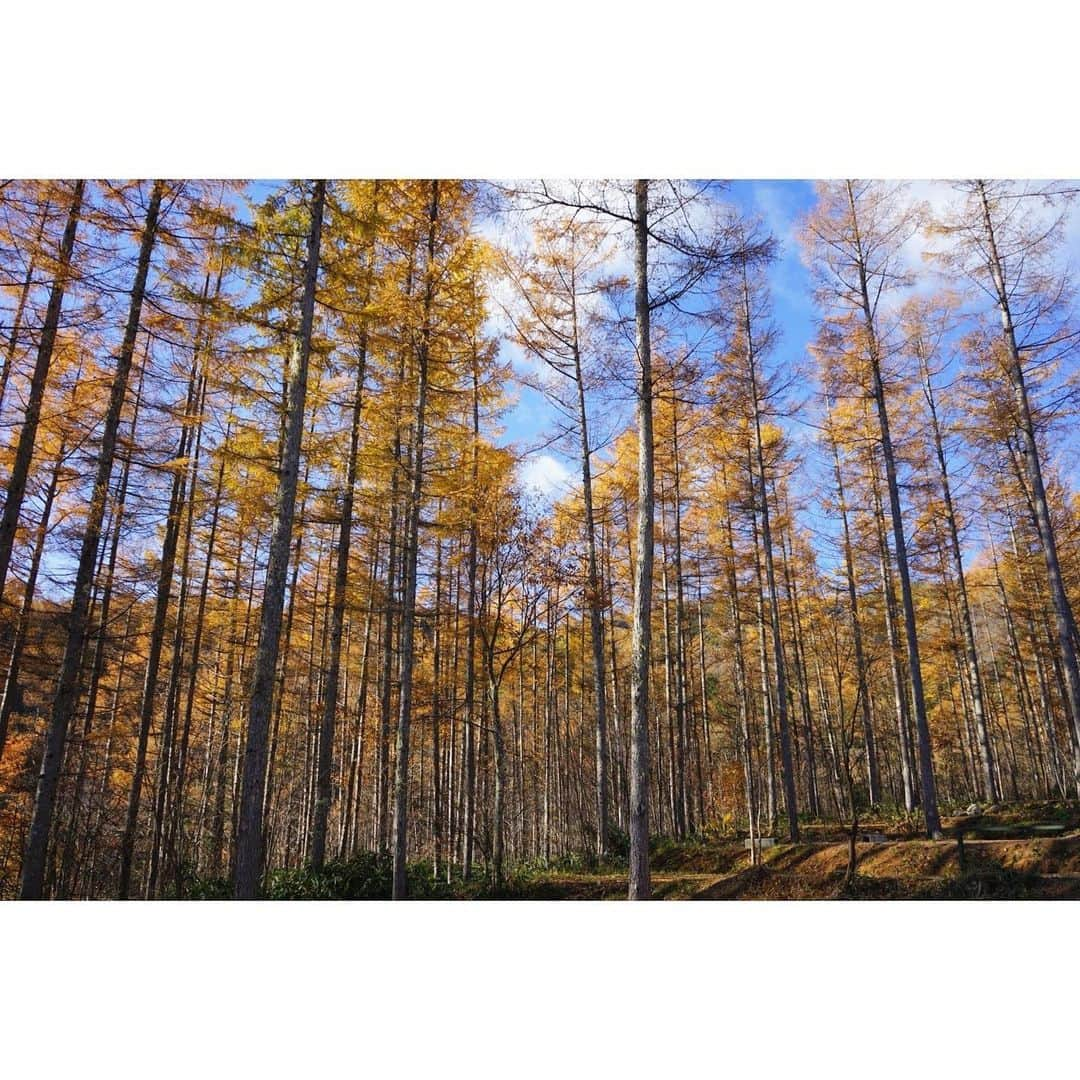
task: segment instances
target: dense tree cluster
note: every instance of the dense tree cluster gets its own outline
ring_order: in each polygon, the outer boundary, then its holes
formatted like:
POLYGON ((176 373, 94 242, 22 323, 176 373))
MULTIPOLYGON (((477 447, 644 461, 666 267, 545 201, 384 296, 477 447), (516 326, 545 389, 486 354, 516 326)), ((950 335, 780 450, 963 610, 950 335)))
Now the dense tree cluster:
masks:
POLYGON ((25 897, 185 897, 196 881, 224 880, 235 897, 257 897, 268 872, 381 851, 393 857, 393 896, 407 896, 409 873, 501 879, 513 865, 568 854, 629 857, 631 897, 649 896, 649 838, 725 831, 798 837, 805 822, 903 814, 938 836, 943 812, 971 803, 1080 796, 1080 504, 1062 450, 1080 390, 1064 227, 1068 188, 972 180, 933 212, 901 184, 826 182, 798 229, 820 319, 806 357, 782 338, 768 284, 778 242, 728 203, 723 185, 659 181, 490 184, 443 179, 268 183, 10 181, 0 185, 0 442, 0 893, 25 897), (571 491, 543 499, 521 482, 522 447, 499 427, 519 383, 547 399, 551 442, 576 463, 571 491))

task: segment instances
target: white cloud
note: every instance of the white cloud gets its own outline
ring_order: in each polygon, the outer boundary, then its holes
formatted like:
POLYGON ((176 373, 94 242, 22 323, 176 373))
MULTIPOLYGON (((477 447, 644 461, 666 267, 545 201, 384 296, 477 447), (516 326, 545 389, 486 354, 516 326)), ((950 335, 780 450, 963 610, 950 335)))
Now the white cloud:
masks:
POLYGON ((567 495, 572 487, 572 474, 566 466, 551 454, 541 453, 529 457, 518 465, 518 477, 522 487, 546 499, 553 500, 567 495))
MULTIPOLYGON (((940 285, 942 278, 926 255, 946 252, 954 245, 954 241, 922 231, 910 237, 900 252, 903 265, 916 276, 916 291, 929 292, 940 285)), ((910 203, 923 203, 928 209, 932 220, 947 219, 962 208, 964 193, 955 183, 947 181, 907 181, 902 188, 910 203)), ((1076 205, 1064 207, 1063 241, 1056 260, 1060 269, 1065 269, 1076 248, 1076 239, 1080 237, 1080 214, 1076 205)), ((1060 201, 1043 204, 1029 199, 1024 211, 1033 225, 1047 228, 1063 209, 1060 201)))

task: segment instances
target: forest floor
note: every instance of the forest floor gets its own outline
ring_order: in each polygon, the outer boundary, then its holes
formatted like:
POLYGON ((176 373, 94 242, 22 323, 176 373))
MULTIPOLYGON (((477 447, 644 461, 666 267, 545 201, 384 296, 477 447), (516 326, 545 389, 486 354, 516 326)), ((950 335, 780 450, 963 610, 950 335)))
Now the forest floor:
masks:
MULTIPOLYGON (((742 839, 694 839, 679 844, 660 840, 651 860, 653 897, 666 899, 1080 899, 1080 812, 1060 804, 1029 804, 989 813, 944 819, 945 840, 933 841, 910 836, 910 824, 868 821, 860 825, 859 834, 877 834, 885 839, 856 843, 856 876, 848 883, 849 842, 836 826, 805 826, 803 843, 780 843, 763 849, 760 866, 752 867, 742 839)), ((614 868, 572 871, 555 868, 518 875, 495 895, 510 899, 624 899, 627 891, 627 873, 614 868)))

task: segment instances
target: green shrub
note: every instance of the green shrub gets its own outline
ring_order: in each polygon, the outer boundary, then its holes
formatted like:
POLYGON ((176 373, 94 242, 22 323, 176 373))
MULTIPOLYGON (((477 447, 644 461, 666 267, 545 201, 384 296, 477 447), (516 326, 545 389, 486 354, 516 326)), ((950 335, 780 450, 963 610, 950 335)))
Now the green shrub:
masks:
POLYGON ((616 827, 609 827, 608 832, 607 852, 610 859, 626 860, 629 856, 630 842, 628 833, 616 827))
MULTIPOLYGON (((269 876, 265 891, 266 899, 313 900, 367 900, 390 899, 392 894, 393 872, 392 859, 388 853, 361 852, 346 860, 329 861, 318 873, 309 867, 274 870, 269 876)), ((434 879, 432 865, 427 862, 410 864, 407 870, 407 890, 410 898, 423 899, 439 898, 451 895, 444 881, 434 879)))
MULTIPOLYGON (((185 874, 183 899, 202 900, 225 900, 232 898, 232 886, 227 878, 201 878, 193 873, 185 874)), ((176 899, 175 889, 168 898, 176 899)))
MULTIPOLYGON (((344 860, 332 860, 317 872, 308 867, 280 868, 270 872, 263 893, 265 900, 373 900, 390 899, 392 894, 392 859, 388 854, 363 852, 344 860)), ((407 867, 408 897, 416 899, 440 899, 455 895, 444 879, 435 880, 431 862, 417 862, 407 867)), ((199 900, 220 900, 232 898, 232 885, 225 878, 201 878, 190 872, 184 874, 183 898, 199 900)), ((176 898, 175 886, 168 897, 176 898)))

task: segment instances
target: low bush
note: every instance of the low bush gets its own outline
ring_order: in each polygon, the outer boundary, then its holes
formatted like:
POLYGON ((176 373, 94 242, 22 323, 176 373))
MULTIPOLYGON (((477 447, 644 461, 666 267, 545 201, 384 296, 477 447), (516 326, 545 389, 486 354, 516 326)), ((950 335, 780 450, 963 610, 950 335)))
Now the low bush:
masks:
MULTIPOLYGON (((270 871, 263 893, 264 899, 279 900, 389 900, 392 894, 392 860, 389 854, 362 852, 347 859, 330 861, 318 872, 309 867, 281 868, 270 871)), ((408 896, 414 899, 440 899, 454 895, 444 880, 435 880, 431 863, 419 862, 409 865, 407 872, 408 896)), ((200 900, 218 900, 231 898, 232 890, 228 880, 219 878, 200 878, 194 875, 185 875, 183 894, 185 898, 200 900)))

